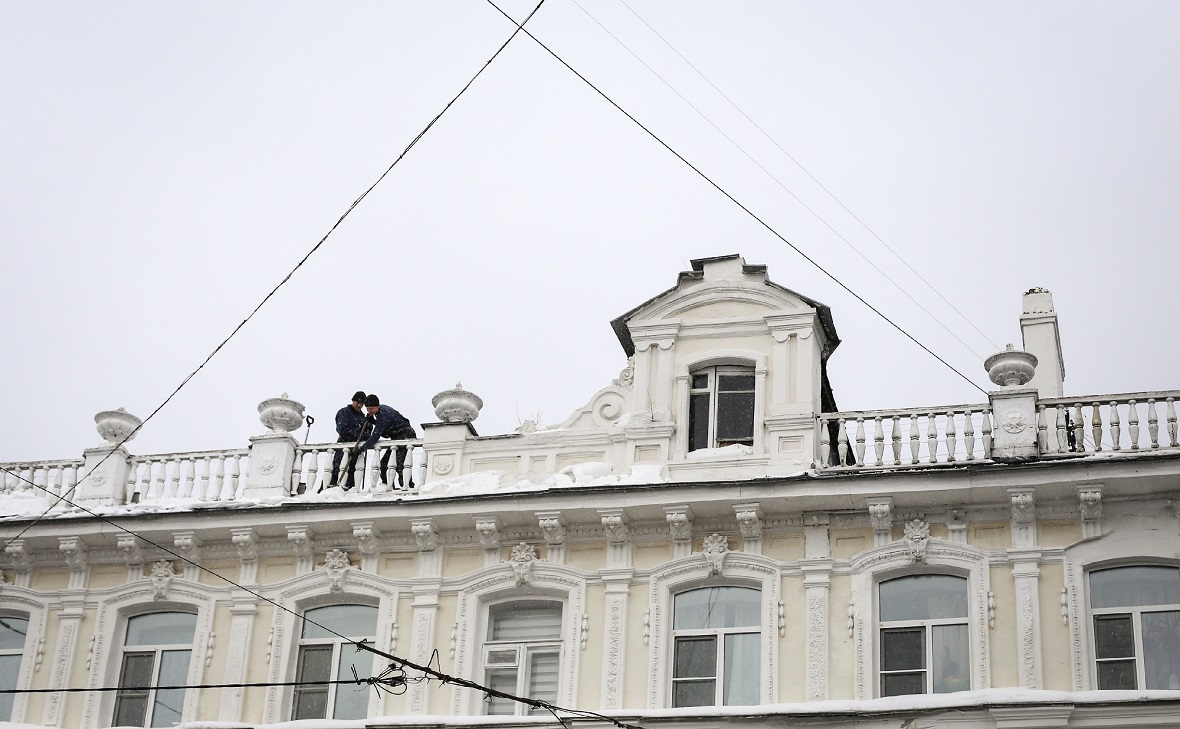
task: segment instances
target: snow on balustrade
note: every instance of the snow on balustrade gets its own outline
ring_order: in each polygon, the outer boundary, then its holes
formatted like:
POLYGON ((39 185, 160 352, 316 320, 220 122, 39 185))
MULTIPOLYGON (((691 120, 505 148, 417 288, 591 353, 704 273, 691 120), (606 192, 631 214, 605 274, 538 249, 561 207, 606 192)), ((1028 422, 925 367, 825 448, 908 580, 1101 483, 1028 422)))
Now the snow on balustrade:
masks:
POLYGON ((124 503, 146 503, 167 499, 189 499, 206 502, 235 500, 245 484, 248 471, 249 449, 226 450, 134 456, 130 460, 124 503))
POLYGON ((820 468, 909 468, 987 460, 991 458, 992 436, 991 407, 987 404, 942 407, 824 413, 819 416, 819 458, 817 462, 820 468))
MULTIPOLYGON (((401 483, 406 484, 422 485, 425 477, 424 465, 425 457, 421 440, 401 440, 397 441, 379 441, 372 449, 366 450, 354 466, 354 482, 358 485, 357 492, 385 492, 395 488, 396 453, 391 453, 387 462, 386 482, 382 484, 380 462, 385 452, 404 446, 408 452, 401 476, 401 483)), ((346 468, 348 461, 348 453, 355 445, 348 443, 329 443, 296 446, 296 465, 292 473, 291 488, 292 495, 319 492, 329 487, 334 453, 342 452, 337 483, 344 483, 347 479, 346 468)))
POLYGON ((1176 401, 1180 398, 1180 390, 1046 399, 1038 400, 1038 442, 1042 455, 1085 453, 1089 454, 1146 451, 1179 448, 1176 401))
POLYGON ((32 491, 39 495, 59 496, 70 491, 78 483, 79 473, 84 461, 79 460, 60 460, 8 463, 0 464, 0 494, 17 494, 28 491, 32 491))

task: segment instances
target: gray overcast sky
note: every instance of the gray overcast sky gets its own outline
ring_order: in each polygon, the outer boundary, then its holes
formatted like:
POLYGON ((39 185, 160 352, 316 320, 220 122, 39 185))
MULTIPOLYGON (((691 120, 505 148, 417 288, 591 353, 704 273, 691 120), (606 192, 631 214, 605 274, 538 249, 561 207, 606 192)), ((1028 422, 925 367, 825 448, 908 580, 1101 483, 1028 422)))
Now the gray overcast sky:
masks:
MULTIPOLYGON (((272 288, 510 34, 512 25, 482 0, 407 3, 44 3, 3 1, 0 14, 0 461, 74 457, 98 442, 91 415, 118 405, 145 417, 272 288)), ((479 432, 508 433, 525 417, 558 422, 616 376, 626 362, 608 321, 671 284, 690 258, 735 253, 768 266, 773 280, 831 305, 842 343, 829 363, 838 405, 851 409, 983 402, 985 396, 908 342, 735 207, 522 35, 238 336, 128 446, 135 454, 240 447, 260 431, 256 403, 286 391, 318 418, 311 440, 332 440, 332 415, 357 387, 377 393, 416 423, 434 420, 429 398, 459 380, 486 400, 479 432)), ((1180 180, 1179 3, 826 3, 627 0, 631 7, 997 343, 1018 342, 1020 293, 1035 285, 1052 289, 1060 315, 1069 395, 1180 388, 1176 326, 1180 180)), ((775 228, 985 388, 980 359, 935 324, 607 34, 590 13, 830 224, 985 357, 995 347, 951 311, 617 0, 547 0, 528 28, 775 228)), ((533 3, 505 0, 504 9, 523 19, 533 3)))

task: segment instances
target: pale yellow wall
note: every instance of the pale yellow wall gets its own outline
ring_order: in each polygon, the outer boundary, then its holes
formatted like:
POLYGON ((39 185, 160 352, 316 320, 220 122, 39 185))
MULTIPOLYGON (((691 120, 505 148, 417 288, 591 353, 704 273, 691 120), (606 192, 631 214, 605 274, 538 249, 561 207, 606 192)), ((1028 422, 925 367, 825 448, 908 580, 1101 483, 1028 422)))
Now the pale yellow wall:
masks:
POLYGON ((991 662, 990 667, 992 687, 1013 687, 1019 685, 1018 662, 1016 639, 1017 626, 1015 620, 1016 616, 1015 587, 1010 566, 998 566, 990 568, 990 582, 996 605, 994 629, 989 631, 991 662))
POLYGON ((844 560, 849 559, 873 545, 872 531, 864 529, 832 529, 830 533, 831 555, 834 559, 844 560))
MULTIPOLYGON (((271 651, 268 642, 271 637, 270 632, 276 608, 266 603, 260 603, 253 623, 250 643, 249 660, 247 666, 247 682, 265 682, 269 680, 269 666, 264 657, 271 651)), ((259 723, 263 720, 266 698, 266 688, 246 688, 243 693, 241 717, 244 722, 259 723)), ((281 656, 272 655, 271 660, 282 660, 281 656)), ((287 636, 285 642, 289 643, 291 636, 287 636)))
POLYGON ((829 666, 829 699, 855 699, 856 654, 854 638, 849 636, 847 628, 847 612, 852 593, 852 578, 846 575, 832 577, 829 595, 829 643, 830 647, 829 666))
POLYGON ((1071 658, 1072 654, 1070 636, 1068 626, 1063 623, 1060 604, 1061 590, 1064 585, 1064 570, 1061 564, 1043 564, 1040 566, 1039 591, 1041 643, 1044 689, 1067 691, 1073 690, 1071 658))
POLYGON ((228 580, 237 583, 240 577, 240 561, 236 560, 216 562, 202 562, 203 569, 199 574, 199 583, 217 587, 230 587, 228 580))
POLYGON ((88 584, 88 589, 95 590, 101 590, 121 586, 127 582, 128 570, 125 565, 94 565, 90 568, 88 584))
MULTIPOLYGON (((213 635, 215 636, 210 665, 204 668, 202 683, 221 683, 225 674, 225 666, 230 650, 229 638, 231 633, 232 616, 224 603, 218 603, 213 616, 213 635)), ((221 703, 231 691, 227 689, 209 689, 201 691, 198 707, 198 718, 208 720, 218 720, 221 703)), ((191 660, 201 660, 195 654, 191 660)))
MULTIPOLYGON (((632 584, 628 607, 628 638, 624 646, 625 664, 624 673, 625 679, 622 694, 622 708, 638 709, 647 708, 647 691, 649 684, 650 670, 648 664, 649 646, 643 642, 643 628, 645 613, 649 607, 650 595, 650 583, 632 584)), ((600 706, 600 701, 594 701, 592 706, 600 706)))
POLYGON ((49 593, 55 593, 63 591, 68 587, 69 576, 67 570, 45 569, 36 569, 32 571, 30 578, 30 588, 34 590, 49 593))
MULTIPOLYGON (((405 656, 409 655, 409 650, 413 620, 413 594, 402 592, 395 611, 395 617, 398 627, 398 640, 391 651, 394 655, 405 656)), ((388 715, 398 715, 406 713, 408 690, 407 692, 397 696, 386 697, 385 705, 388 715)))
POLYGON ((482 568, 484 564, 484 558, 481 549, 445 549, 443 556, 443 574, 452 577, 460 576, 482 568))
POLYGON ((1037 540, 1039 545, 1045 547, 1065 547, 1082 539, 1082 529, 1080 520, 1076 519, 1068 520, 1046 520, 1037 523, 1037 540))
MULTIPOLYGON (((418 554, 394 554, 386 556, 381 561, 379 567, 379 574, 389 579, 407 579, 417 576, 418 570, 418 554)), ((409 625, 408 618, 405 625, 409 625)))
POLYGON ((796 562, 802 559, 804 555, 804 544, 802 532, 763 537, 762 546, 762 552, 764 556, 786 562, 796 562))
POLYGON ((565 565, 589 572, 596 572, 604 567, 606 563, 606 546, 567 546, 565 557, 565 565))
POLYGON ((982 549, 1006 549, 1011 545, 1010 528, 1009 522, 986 522, 974 523, 969 526, 969 533, 968 542, 972 545, 982 549))
POLYGON ((806 666, 806 603, 802 577, 785 577, 782 581, 781 595, 784 603, 785 617, 785 635, 780 637, 778 662, 779 668, 779 702, 801 702, 805 700, 806 666))
MULTIPOLYGON (((577 706, 588 707, 596 707, 601 705, 603 667, 604 663, 605 627, 605 587, 601 585, 589 585, 586 591, 586 612, 589 617, 586 649, 582 650, 579 645, 572 648, 573 657, 578 663, 578 685, 575 692, 575 702, 577 706)), ((642 624, 629 623, 625 623, 624 648, 637 638, 642 645, 642 624)), ((637 589, 632 586, 628 601, 636 600, 637 589)))
POLYGON ((272 584, 290 579, 295 577, 296 570, 294 561, 288 560, 279 561, 273 560, 260 560, 258 567, 258 579, 261 584, 272 584))
MULTIPOLYGON (((457 595, 444 595, 439 597, 439 605, 434 630, 433 645, 438 651, 438 665, 444 673, 453 674, 455 666, 449 650, 451 632, 454 625, 457 612, 457 595)), ((453 696, 453 687, 440 685, 433 681, 427 692, 427 712, 431 714, 450 715, 453 696)), ((482 680, 482 676, 477 676, 476 680, 482 680)))
POLYGON ((669 543, 658 543, 656 544, 636 544, 633 553, 633 566, 637 569, 653 569, 673 559, 673 546, 669 543))

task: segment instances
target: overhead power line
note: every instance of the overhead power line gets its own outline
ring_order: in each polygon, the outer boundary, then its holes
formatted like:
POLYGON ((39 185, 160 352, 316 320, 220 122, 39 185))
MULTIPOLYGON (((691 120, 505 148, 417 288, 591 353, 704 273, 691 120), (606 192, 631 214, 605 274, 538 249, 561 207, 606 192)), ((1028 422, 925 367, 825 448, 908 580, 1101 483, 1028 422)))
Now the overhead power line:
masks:
POLYGON ((918 271, 871 227, 852 210, 751 117, 734 101, 624 0, 618 1, 679 57, 729 104, 835 202, 903 264, 913 274, 981 336, 997 350, 1003 349, 984 332, 918 271))
POLYGON ((904 336, 984 395, 989 393, 895 322, 780 233, 743 203, 661 138, 539 39, 498 6, 493 0, 485 0, 493 7, 578 78, 663 147, 775 237, 784 243, 831 280, 904 336))

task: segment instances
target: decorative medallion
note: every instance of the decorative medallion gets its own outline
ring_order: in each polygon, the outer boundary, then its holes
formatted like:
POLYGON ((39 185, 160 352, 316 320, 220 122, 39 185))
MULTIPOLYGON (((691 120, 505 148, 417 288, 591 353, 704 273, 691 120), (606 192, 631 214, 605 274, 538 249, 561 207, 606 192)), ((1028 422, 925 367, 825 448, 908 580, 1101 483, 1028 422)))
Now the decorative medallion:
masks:
POLYGON ((433 467, 433 471, 439 475, 446 475, 452 471, 454 464, 453 458, 449 455, 439 455, 434 458, 433 467))
POLYGON ((1027 422, 1024 414, 1020 410, 1013 409, 1004 413, 1001 418, 1001 428, 1006 432, 1013 435, 1021 433, 1027 428, 1027 422))

